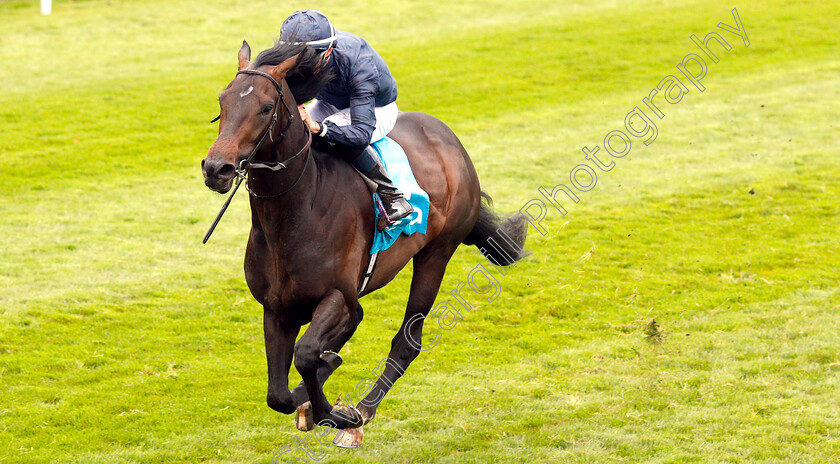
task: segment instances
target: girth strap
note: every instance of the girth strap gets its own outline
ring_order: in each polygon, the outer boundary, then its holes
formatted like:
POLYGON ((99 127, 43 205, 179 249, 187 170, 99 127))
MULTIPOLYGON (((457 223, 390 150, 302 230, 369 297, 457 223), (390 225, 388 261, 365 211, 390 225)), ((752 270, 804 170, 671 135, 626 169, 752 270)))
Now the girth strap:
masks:
POLYGON ((368 264, 365 271, 362 276, 357 292, 360 297, 365 290, 374 272, 379 252, 369 255, 368 264))

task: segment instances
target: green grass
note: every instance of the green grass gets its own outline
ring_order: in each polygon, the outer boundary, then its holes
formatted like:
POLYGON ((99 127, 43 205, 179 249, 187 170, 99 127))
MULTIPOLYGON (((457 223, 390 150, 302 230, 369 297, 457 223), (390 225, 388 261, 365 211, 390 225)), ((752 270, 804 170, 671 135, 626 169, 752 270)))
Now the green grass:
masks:
MULTIPOLYGON (((623 128, 623 117, 688 53, 697 53, 688 36, 709 33, 737 7, 752 45, 725 33, 734 49, 709 67, 703 94, 693 89, 677 106, 664 104, 658 139, 648 147, 639 143, 563 216, 549 209, 544 237, 531 228, 531 256, 498 278, 503 291, 493 303, 464 292, 474 309, 431 350, 420 356, 382 404, 358 451, 308 445, 327 462, 598 462, 678 463, 833 462, 840 460, 840 300, 838 123, 840 108, 840 52, 835 35, 837 2, 594 2, 526 1, 305 3, 56 0, 51 17, 41 17, 35 1, 0 1, 0 289, 0 463, 57 462, 270 462, 274 451, 308 437, 264 404, 266 377, 260 310, 243 283, 242 258, 249 225, 246 197, 237 198, 207 246, 199 241, 224 199, 204 188, 198 166, 214 138, 217 94, 233 75, 239 42, 246 37, 256 52, 270 45, 283 18, 295 9, 315 6, 330 15, 338 27, 365 35, 384 56, 400 84, 400 107, 440 116, 460 135, 499 210, 512 211, 568 178, 569 170, 584 160, 581 147, 598 145, 609 131, 623 128)), ((330 398, 350 393, 385 356, 402 317, 410 275, 408 269, 385 289, 363 299, 367 319, 343 352, 345 363, 325 387, 330 398)), ((465 246, 451 262, 440 300, 484 258, 465 246)))

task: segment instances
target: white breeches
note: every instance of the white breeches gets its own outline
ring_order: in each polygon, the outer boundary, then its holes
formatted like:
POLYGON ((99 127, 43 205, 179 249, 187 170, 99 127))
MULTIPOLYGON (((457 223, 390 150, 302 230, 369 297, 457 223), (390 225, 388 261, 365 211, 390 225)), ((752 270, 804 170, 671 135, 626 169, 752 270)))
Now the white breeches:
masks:
MULTIPOLYGON (((346 126, 351 124, 351 117, 349 108, 341 110, 326 102, 316 99, 306 105, 306 109, 312 119, 319 122, 329 121, 339 126, 346 126)), ((395 125, 399 111, 395 101, 383 107, 375 107, 375 129, 372 135, 370 143, 376 142, 387 135, 395 125)))

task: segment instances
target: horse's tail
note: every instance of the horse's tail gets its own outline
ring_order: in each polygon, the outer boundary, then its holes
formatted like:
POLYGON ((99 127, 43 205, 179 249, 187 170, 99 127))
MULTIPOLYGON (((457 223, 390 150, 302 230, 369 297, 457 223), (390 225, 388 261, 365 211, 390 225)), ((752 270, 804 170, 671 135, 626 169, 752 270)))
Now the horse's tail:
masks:
POLYGON ((497 265, 507 266, 513 264, 528 254, 524 249, 527 231, 527 223, 525 217, 520 214, 514 214, 505 218, 500 217, 492 210, 492 198, 482 190, 481 195, 482 199, 479 214, 475 226, 463 241, 464 244, 476 246, 488 260, 497 265))

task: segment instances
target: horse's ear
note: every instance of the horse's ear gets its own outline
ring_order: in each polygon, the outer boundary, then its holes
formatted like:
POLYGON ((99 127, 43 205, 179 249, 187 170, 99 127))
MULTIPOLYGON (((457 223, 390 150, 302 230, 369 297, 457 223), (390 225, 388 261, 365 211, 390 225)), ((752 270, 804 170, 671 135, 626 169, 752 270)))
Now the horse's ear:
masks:
POLYGON ((251 50, 249 44, 243 40, 243 44, 238 53, 238 70, 242 70, 248 67, 250 63, 250 58, 251 50))
POLYGON ((300 54, 299 54, 292 57, 273 67, 269 70, 269 74, 273 77, 278 81, 283 80, 286 76, 297 64, 300 54))

